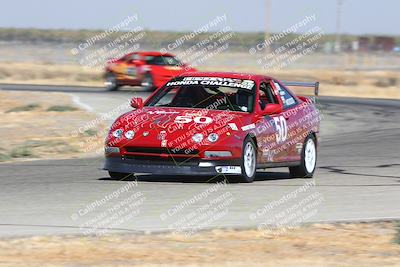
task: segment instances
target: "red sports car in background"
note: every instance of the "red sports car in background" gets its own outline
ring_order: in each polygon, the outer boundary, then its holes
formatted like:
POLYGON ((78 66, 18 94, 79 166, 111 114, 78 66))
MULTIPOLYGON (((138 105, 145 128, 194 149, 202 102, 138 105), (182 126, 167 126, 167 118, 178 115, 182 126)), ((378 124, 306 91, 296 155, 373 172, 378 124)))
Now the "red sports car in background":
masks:
POLYGON ((121 57, 123 58, 109 60, 106 65, 105 82, 107 89, 112 91, 117 90, 121 86, 127 85, 134 86, 142 86, 149 91, 161 86, 170 79, 186 72, 192 72, 196 70, 188 65, 181 62, 173 55, 168 53, 152 52, 134 52, 121 57))
POLYGON ((230 73, 193 72, 174 78, 156 91, 144 102, 139 98, 133 98, 131 103, 135 110, 122 115, 114 122, 106 139, 105 151, 106 159, 104 169, 109 171, 110 176, 115 179, 122 179, 134 173, 144 173, 182 175, 224 175, 245 182, 252 182, 258 169, 287 166, 293 177, 312 177, 316 166, 317 154, 317 145, 319 141, 319 111, 309 97, 297 96, 284 85, 314 86, 317 94, 318 83, 285 83, 268 76, 230 73))

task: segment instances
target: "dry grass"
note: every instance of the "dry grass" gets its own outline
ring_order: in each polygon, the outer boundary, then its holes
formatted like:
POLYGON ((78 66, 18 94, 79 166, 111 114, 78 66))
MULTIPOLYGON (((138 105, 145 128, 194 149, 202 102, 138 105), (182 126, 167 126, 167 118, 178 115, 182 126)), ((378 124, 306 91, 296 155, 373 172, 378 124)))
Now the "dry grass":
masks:
MULTIPOLYGON (((284 70, 277 72, 270 72, 267 74, 282 80, 309 81, 321 81, 320 94, 324 96, 345 96, 375 98, 385 98, 400 99, 400 73, 395 71, 350 71, 328 70, 284 70)), ((0 63, 0 83, 44 84, 61 85, 94 86, 103 86, 103 80, 101 71, 92 70, 78 65, 56 65, 40 63, 0 63)), ((235 67, 233 70, 226 66, 216 66, 212 67, 201 67, 200 70, 209 71, 231 71, 251 73, 264 73, 259 68, 251 67, 235 67)))
POLYGON ((298 267, 319 266, 339 266, 344 267, 365 266, 400 266, 400 246, 393 242, 393 237, 395 233, 394 223, 370 223, 368 224, 343 224, 339 225, 319 224, 289 230, 277 236, 254 230, 237 231, 215 230, 198 234, 188 238, 171 234, 149 235, 110 235, 97 238, 93 237, 59 236, 47 237, 15 238, 0 241, 0 266, 67 266, 197 266, 294 266, 298 267))
POLYGON ((61 93, 17 92, 0 92, 0 135, 4 137, 0 139, 0 162, 5 161, 38 158, 56 158, 77 157, 83 155, 92 154, 97 151, 102 149, 105 129, 105 125, 101 124, 89 131, 82 131, 78 134, 77 130, 88 122, 94 119, 94 115, 78 108, 71 101, 69 96, 61 93))
POLYGON ((102 86, 103 84, 101 72, 77 65, 60 65, 40 63, 33 63, 27 62, 25 63, 0 63, 0 83, 40 84, 63 85, 92 86, 102 86))

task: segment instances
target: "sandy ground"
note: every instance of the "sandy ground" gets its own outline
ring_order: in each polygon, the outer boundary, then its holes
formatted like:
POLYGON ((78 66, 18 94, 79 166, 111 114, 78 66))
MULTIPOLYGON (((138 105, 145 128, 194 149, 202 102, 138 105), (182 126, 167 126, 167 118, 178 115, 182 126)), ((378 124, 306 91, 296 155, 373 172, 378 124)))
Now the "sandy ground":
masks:
POLYGON ((378 222, 376 223, 340 224, 333 225, 327 224, 318 224, 291 229, 266 232, 255 230, 215 230, 198 233, 189 237, 172 234, 142 235, 107 235, 98 237, 66 236, 12 238, 0 240, 0 266, 157 266, 288 266, 304 267, 309 266, 400 266, 400 245, 395 242, 395 235, 399 233, 398 222, 378 222))
POLYGON ((86 130, 85 124, 95 119, 95 115, 79 108, 72 103, 70 96, 62 93, 22 92, 0 92, 0 134, 3 138, 0 141, 0 161, 10 161, 31 159, 38 158, 68 158, 91 154, 98 152, 103 146, 105 126, 101 123, 90 128, 90 130, 86 130), (55 106, 60 106, 72 109, 64 111, 49 111, 48 109, 55 106), (19 110, 30 106, 34 106, 31 110, 23 111, 19 110))

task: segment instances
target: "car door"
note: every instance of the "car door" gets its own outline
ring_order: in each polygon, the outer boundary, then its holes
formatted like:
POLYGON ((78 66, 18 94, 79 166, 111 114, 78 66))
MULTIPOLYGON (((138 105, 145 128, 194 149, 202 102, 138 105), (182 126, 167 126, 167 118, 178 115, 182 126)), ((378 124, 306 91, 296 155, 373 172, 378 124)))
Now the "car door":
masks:
MULTIPOLYGON (((258 159, 258 162, 268 164, 268 163, 279 162, 282 160, 282 142, 285 138, 286 128, 286 122, 281 113, 275 114, 264 116, 259 119, 256 124, 256 131, 258 146, 261 154, 258 159)), ((261 111, 269 104, 281 104, 273 86, 273 82, 265 80, 261 82, 259 86, 258 94, 258 104, 261 111)))
POLYGON ((129 56, 125 62, 124 71, 124 73, 126 77, 126 79, 131 80, 136 80, 138 75, 138 68, 137 64, 139 55, 137 53, 133 53, 133 54, 129 56))
POLYGON ((301 112, 298 101, 279 81, 273 80, 272 84, 275 90, 275 95, 277 95, 280 102, 281 102, 283 110, 280 114, 273 115, 274 120, 277 131, 277 142, 279 141, 280 150, 277 157, 277 160, 282 161, 296 161, 300 159, 299 144, 301 147, 303 141, 301 137, 303 128, 300 124, 298 119, 302 112, 301 112))

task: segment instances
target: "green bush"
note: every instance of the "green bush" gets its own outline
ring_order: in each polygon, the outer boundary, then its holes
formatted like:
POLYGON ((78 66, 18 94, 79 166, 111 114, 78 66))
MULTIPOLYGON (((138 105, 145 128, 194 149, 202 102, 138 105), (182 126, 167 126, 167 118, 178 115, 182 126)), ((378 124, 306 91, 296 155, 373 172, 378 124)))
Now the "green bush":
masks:
POLYGON ((396 231, 397 229, 395 236, 394 242, 400 245, 400 222, 397 222, 396 227, 396 231))
POLYGON ((49 107, 46 111, 48 111, 63 112, 74 111, 78 110, 78 108, 71 106, 56 105, 54 106, 49 107))
POLYGON ((87 136, 95 136, 97 133, 98 132, 94 129, 89 129, 85 131, 84 130, 84 135, 87 136))
POLYGON ((21 106, 10 109, 5 112, 7 113, 15 112, 19 112, 30 111, 36 109, 40 107, 40 105, 33 103, 34 104, 30 104, 23 106, 21 106))
POLYGON ((3 153, 0 153, 0 162, 9 160, 10 159, 12 158, 8 155, 3 153))
POLYGON ((33 155, 33 153, 30 147, 17 147, 13 149, 12 149, 10 153, 10 156, 13 158, 21 158, 32 157, 33 155))

